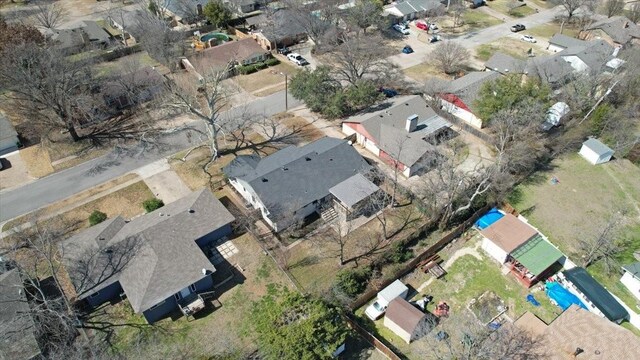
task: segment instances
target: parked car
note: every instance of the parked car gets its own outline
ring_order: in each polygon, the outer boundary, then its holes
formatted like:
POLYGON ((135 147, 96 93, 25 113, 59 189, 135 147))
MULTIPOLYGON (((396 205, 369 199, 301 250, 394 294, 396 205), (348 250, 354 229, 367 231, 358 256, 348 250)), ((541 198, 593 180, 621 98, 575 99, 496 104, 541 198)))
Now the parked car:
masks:
POLYGON ((441 40, 441 37, 438 35, 434 35, 429 39, 430 43, 434 43, 441 40))
POLYGON ((527 35, 523 35, 521 38, 522 41, 525 41, 531 43, 536 43, 537 41, 533 36, 527 35))
POLYGON ((392 28, 397 31, 404 35, 409 35, 410 33, 409 29, 405 26, 400 24, 394 24, 392 28))
POLYGON ((510 28, 512 32, 517 32, 522 31, 526 29, 525 25, 521 24, 516 24, 510 28))
POLYGON ((307 60, 303 58, 300 54, 296 53, 289 53, 287 56, 288 60, 289 60, 299 66, 309 65, 307 64, 309 64, 307 60))
POLYGON ((277 50, 278 54, 286 55, 292 52, 291 51, 289 48, 285 47, 281 48, 278 48, 277 50))
POLYGON ((402 53, 406 54, 410 54, 414 52, 414 51, 411 46, 407 45, 405 45, 402 50, 402 53))
POLYGON ((473 0, 470 6, 471 9, 474 9, 482 6, 486 4, 484 0, 473 0))

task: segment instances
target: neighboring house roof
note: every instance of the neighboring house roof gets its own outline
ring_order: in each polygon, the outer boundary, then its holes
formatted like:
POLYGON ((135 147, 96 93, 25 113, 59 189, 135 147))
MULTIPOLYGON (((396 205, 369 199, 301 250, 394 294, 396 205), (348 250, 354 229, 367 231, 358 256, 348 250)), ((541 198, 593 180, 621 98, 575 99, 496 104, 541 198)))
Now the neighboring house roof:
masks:
POLYGON ((515 73, 522 73, 526 70, 527 62, 523 60, 517 59, 503 53, 497 52, 485 63, 485 67, 493 71, 496 71, 502 74, 515 73))
POLYGON ((346 123, 360 123, 366 131, 367 138, 375 142, 378 147, 386 153, 403 164, 410 167, 420 160, 427 153, 436 151, 435 147, 423 139, 440 130, 452 126, 449 122, 437 115, 427 103, 425 99, 418 95, 412 96, 401 96, 395 97, 382 104, 375 106, 367 111, 345 120, 346 123), (416 131, 406 132, 406 120, 413 115, 418 115, 416 131))
POLYGON ((617 321, 621 319, 628 319, 629 315, 623 306, 619 304, 617 300, 598 282, 582 267, 577 267, 563 271, 564 276, 585 296, 611 321, 617 321))
POLYGON ((239 156, 222 169, 229 178, 237 178, 249 184, 269 213, 269 217, 273 219, 279 219, 314 201, 322 199, 329 195, 329 189, 358 173, 366 173, 372 168, 346 140, 325 137, 301 147, 290 146, 261 159, 254 155, 243 155, 239 156))
POLYGON ((630 331, 576 305, 572 305, 554 320, 545 330, 543 340, 540 345, 547 354, 546 358, 553 360, 564 360, 572 358, 588 360, 613 359, 638 359, 638 350, 640 346, 640 339, 630 331), (584 350, 576 357, 571 356, 579 348, 584 350))
POLYGON ((558 52, 557 55, 536 57, 531 59, 527 62, 526 73, 532 75, 537 75, 543 80, 553 84, 554 83, 559 83, 563 82, 574 73, 574 68, 568 62, 564 61, 558 52))
POLYGON ((245 18, 245 21, 246 25, 251 26, 258 26, 268 24, 269 20, 266 15, 262 14, 245 18))
POLYGON ((599 156, 605 155, 611 153, 613 153, 613 150, 598 140, 594 138, 591 138, 582 143, 584 144, 583 145, 595 153, 599 156))
POLYGON ((85 43, 84 33, 81 28, 75 28, 73 29, 58 29, 48 32, 50 39, 56 43, 56 48, 63 49, 69 49, 78 47, 82 47, 85 43))
POLYGON ((550 38, 549 43, 551 45, 555 45, 560 47, 567 48, 577 46, 583 46, 587 43, 586 41, 567 36, 562 34, 556 33, 550 38))
POLYGON ((329 192, 345 205, 350 208, 357 204, 368 197, 377 192, 380 188, 361 174, 359 173, 345 180, 329 189, 329 192))
POLYGON ((4 114, 0 112, 0 141, 13 138, 17 136, 17 133, 13 125, 10 121, 4 114))
POLYGON ((248 38, 237 41, 230 41, 223 44, 208 48, 197 54, 191 62, 197 68, 210 67, 225 68, 234 62, 240 64, 244 61, 269 53, 261 47, 254 39, 248 38))
POLYGON ((110 81, 104 84, 101 89, 102 94, 108 104, 116 102, 118 107, 124 107, 152 100, 156 96, 162 91, 164 83, 162 75, 154 68, 150 66, 146 66, 139 69, 121 74, 121 77, 116 81, 110 81))
POLYGON ((437 0, 406 0, 387 7, 385 11, 400 16, 404 16, 412 14, 418 12, 433 10, 443 5, 437 0))
POLYGON ((506 215, 486 228, 480 231, 482 235, 490 240, 506 252, 510 253, 517 248, 538 234, 537 231, 527 224, 519 220, 518 218, 511 214, 504 214, 506 215))
POLYGON ((165 8, 175 15, 181 18, 190 18, 197 15, 197 6, 200 5, 203 7, 208 3, 208 0, 171 0, 162 3, 165 8))
POLYGON ((490 71, 482 71, 478 72, 471 72, 461 77, 450 82, 447 91, 448 93, 453 94, 461 100, 465 105, 471 109, 473 108, 474 102, 478 96, 478 93, 481 87, 485 82, 496 79, 501 76, 499 73, 490 71))
POLYGON ((114 282, 119 281, 134 311, 139 314, 202 278, 202 269, 212 272, 216 269, 194 241, 232 222, 235 218, 209 191, 205 189, 192 193, 159 209, 127 222, 120 217, 108 220, 84 231, 64 241, 61 247, 63 251, 65 262, 72 270, 79 261, 86 260, 88 254, 92 254, 95 264, 90 274, 76 274, 71 270, 69 276, 77 289, 94 285, 91 290, 81 293, 79 299, 83 298, 114 282), (112 267, 114 252, 131 250, 131 254, 124 258, 122 266, 118 268, 112 267), (106 267, 107 277, 102 274, 106 267))
POLYGON ((34 334, 35 329, 35 325, 31 315, 31 310, 26 298, 22 280, 18 271, 14 269, 0 274, 0 359, 15 360, 31 359, 40 355, 40 350, 34 334))
POLYGON ((598 70, 602 68, 609 61, 614 58, 613 53, 614 49, 610 44, 603 40, 589 41, 586 45, 580 46, 573 46, 558 53, 558 56, 575 56, 579 58, 591 69, 598 70))
MULTIPOLYGON (((295 38, 306 34, 305 27, 297 20, 299 17, 290 10, 286 9, 278 9, 262 17, 253 20, 257 28, 265 37, 271 41, 277 42, 287 38, 295 38)), ((311 21, 323 21, 316 17, 312 17, 311 21)))
POLYGON ((563 255, 560 251, 539 235, 526 242, 511 253, 511 254, 516 260, 526 267, 529 272, 535 275, 539 275, 560 259, 563 255))
POLYGON ((413 333, 420 322, 425 316, 425 314, 401 297, 397 297, 389 303, 388 307, 385 314, 385 317, 394 323, 399 327, 409 333, 413 333))
POLYGON ((109 35, 102 26, 101 26, 95 21, 83 21, 82 29, 88 37, 89 41, 94 42, 103 43, 107 43, 110 39, 109 35))
POLYGON ((640 262, 636 262, 634 263, 622 266, 622 269, 627 272, 631 274, 635 278, 640 280, 640 262))
POLYGON ((601 30, 609 36, 610 36, 613 41, 620 44, 625 44, 629 42, 633 39, 640 39, 640 27, 632 21, 625 17, 621 16, 617 16, 594 23, 586 30, 601 30))
POLYGON ((539 336, 543 335, 546 330, 548 325, 534 314, 528 311, 526 311, 523 315, 518 318, 514 323, 515 326, 528 332, 535 336, 539 336))

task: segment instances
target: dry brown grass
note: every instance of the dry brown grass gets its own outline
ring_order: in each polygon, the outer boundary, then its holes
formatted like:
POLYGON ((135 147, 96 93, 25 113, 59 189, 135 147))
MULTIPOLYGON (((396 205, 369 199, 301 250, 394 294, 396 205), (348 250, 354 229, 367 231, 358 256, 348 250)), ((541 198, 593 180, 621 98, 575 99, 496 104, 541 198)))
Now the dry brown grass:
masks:
POLYGON ((265 97, 281 91, 285 90, 285 86, 284 82, 281 83, 276 85, 253 93, 254 96, 259 97, 265 97))
MULTIPOLYGON (((282 61, 280 64, 259 71, 252 74, 244 75, 239 75, 233 78, 236 83, 249 93, 253 93, 261 89, 279 84, 282 84, 282 88, 284 88, 285 77, 280 73, 285 73, 290 77, 299 71, 296 67, 282 61)), ((265 96, 270 95, 266 93, 269 89, 262 92, 258 92, 253 95, 260 96, 265 96)), ((271 92, 272 93, 278 91, 278 90, 271 92)))
POLYGON ((450 80, 450 76, 448 76, 432 63, 425 62, 420 64, 410 67, 404 70, 405 75, 421 83, 423 83, 429 79, 434 77, 446 80, 450 80))
POLYGON ((300 138, 304 143, 311 142, 325 136, 325 134, 312 123, 301 117, 289 113, 285 113, 280 115, 276 115, 276 117, 282 125, 286 126, 289 131, 296 132, 296 136, 300 138))
POLYGON ((54 169, 51 165, 51 161, 47 149, 38 144, 30 147, 20 150, 20 155, 24 162, 30 175, 36 178, 41 178, 54 172, 54 169))
POLYGON ((541 55, 551 53, 538 44, 534 44, 523 41, 517 38, 504 37, 490 43, 481 45, 475 48, 475 57, 483 61, 487 60, 498 51, 519 59, 526 59, 528 50, 533 49, 534 54, 541 55))

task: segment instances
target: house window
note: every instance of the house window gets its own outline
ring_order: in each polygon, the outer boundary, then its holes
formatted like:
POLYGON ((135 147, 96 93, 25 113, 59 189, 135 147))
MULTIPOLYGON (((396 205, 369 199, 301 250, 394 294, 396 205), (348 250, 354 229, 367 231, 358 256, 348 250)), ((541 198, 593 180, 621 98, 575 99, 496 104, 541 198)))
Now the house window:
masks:
POLYGON ((177 301, 181 300, 182 297, 180 293, 176 293, 175 295, 174 293, 174 296, 177 301))
POLYGON ((161 306, 165 303, 164 299, 163 301, 155 305, 148 309, 151 310, 152 310, 161 306))
POLYGON ((94 293, 90 295, 89 294, 89 298, 94 298, 98 296, 99 296, 100 292, 101 291, 98 291, 94 293))
POLYGON ((191 284, 190 287, 191 291, 196 292, 196 286, 195 284, 191 284))

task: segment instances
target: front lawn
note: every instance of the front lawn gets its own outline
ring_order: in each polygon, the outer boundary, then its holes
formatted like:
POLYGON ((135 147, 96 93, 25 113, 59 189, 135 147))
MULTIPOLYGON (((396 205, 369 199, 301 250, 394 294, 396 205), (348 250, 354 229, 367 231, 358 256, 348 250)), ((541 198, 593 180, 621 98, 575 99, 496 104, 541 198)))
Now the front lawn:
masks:
POLYGON ((420 83, 425 83, 429 79, 434 77, 439 78, 446 80, 450 80, 450 77, 448 76, 435 66, 432 62, 423 62, 423 63, 413 66, 403 70, 405 75, 415 80, 420 83))
POLYGON ((283 74, 287 74, 289 80, 292 78, 290 77, 299 71, 297 68, 287 63, 283 62, 279 64, 247 75, 237 75, 232 79, 246 91, 260 97, 266 96, 281 90, 279 86, 284 87, 285 77, 283 74))
POLYGON ((502 23, 501 20, 484 13, 475 9, 472 9, 467 11, 463 14, 462 18, 465 24, 469 26, 469 30, 476 30, 485 28, 497 25, 502 23))
MULTIPOLYGON (((549 40, 554 34, 561 32, 560 25, 554 22, 551 22, 546 24, 536 26, 525 30, 525 33, 533 36, 539 39, 549 40)), ((562 30, 562 34, 571 37, 577 37, 578 31, 566 24, 562 30)))

